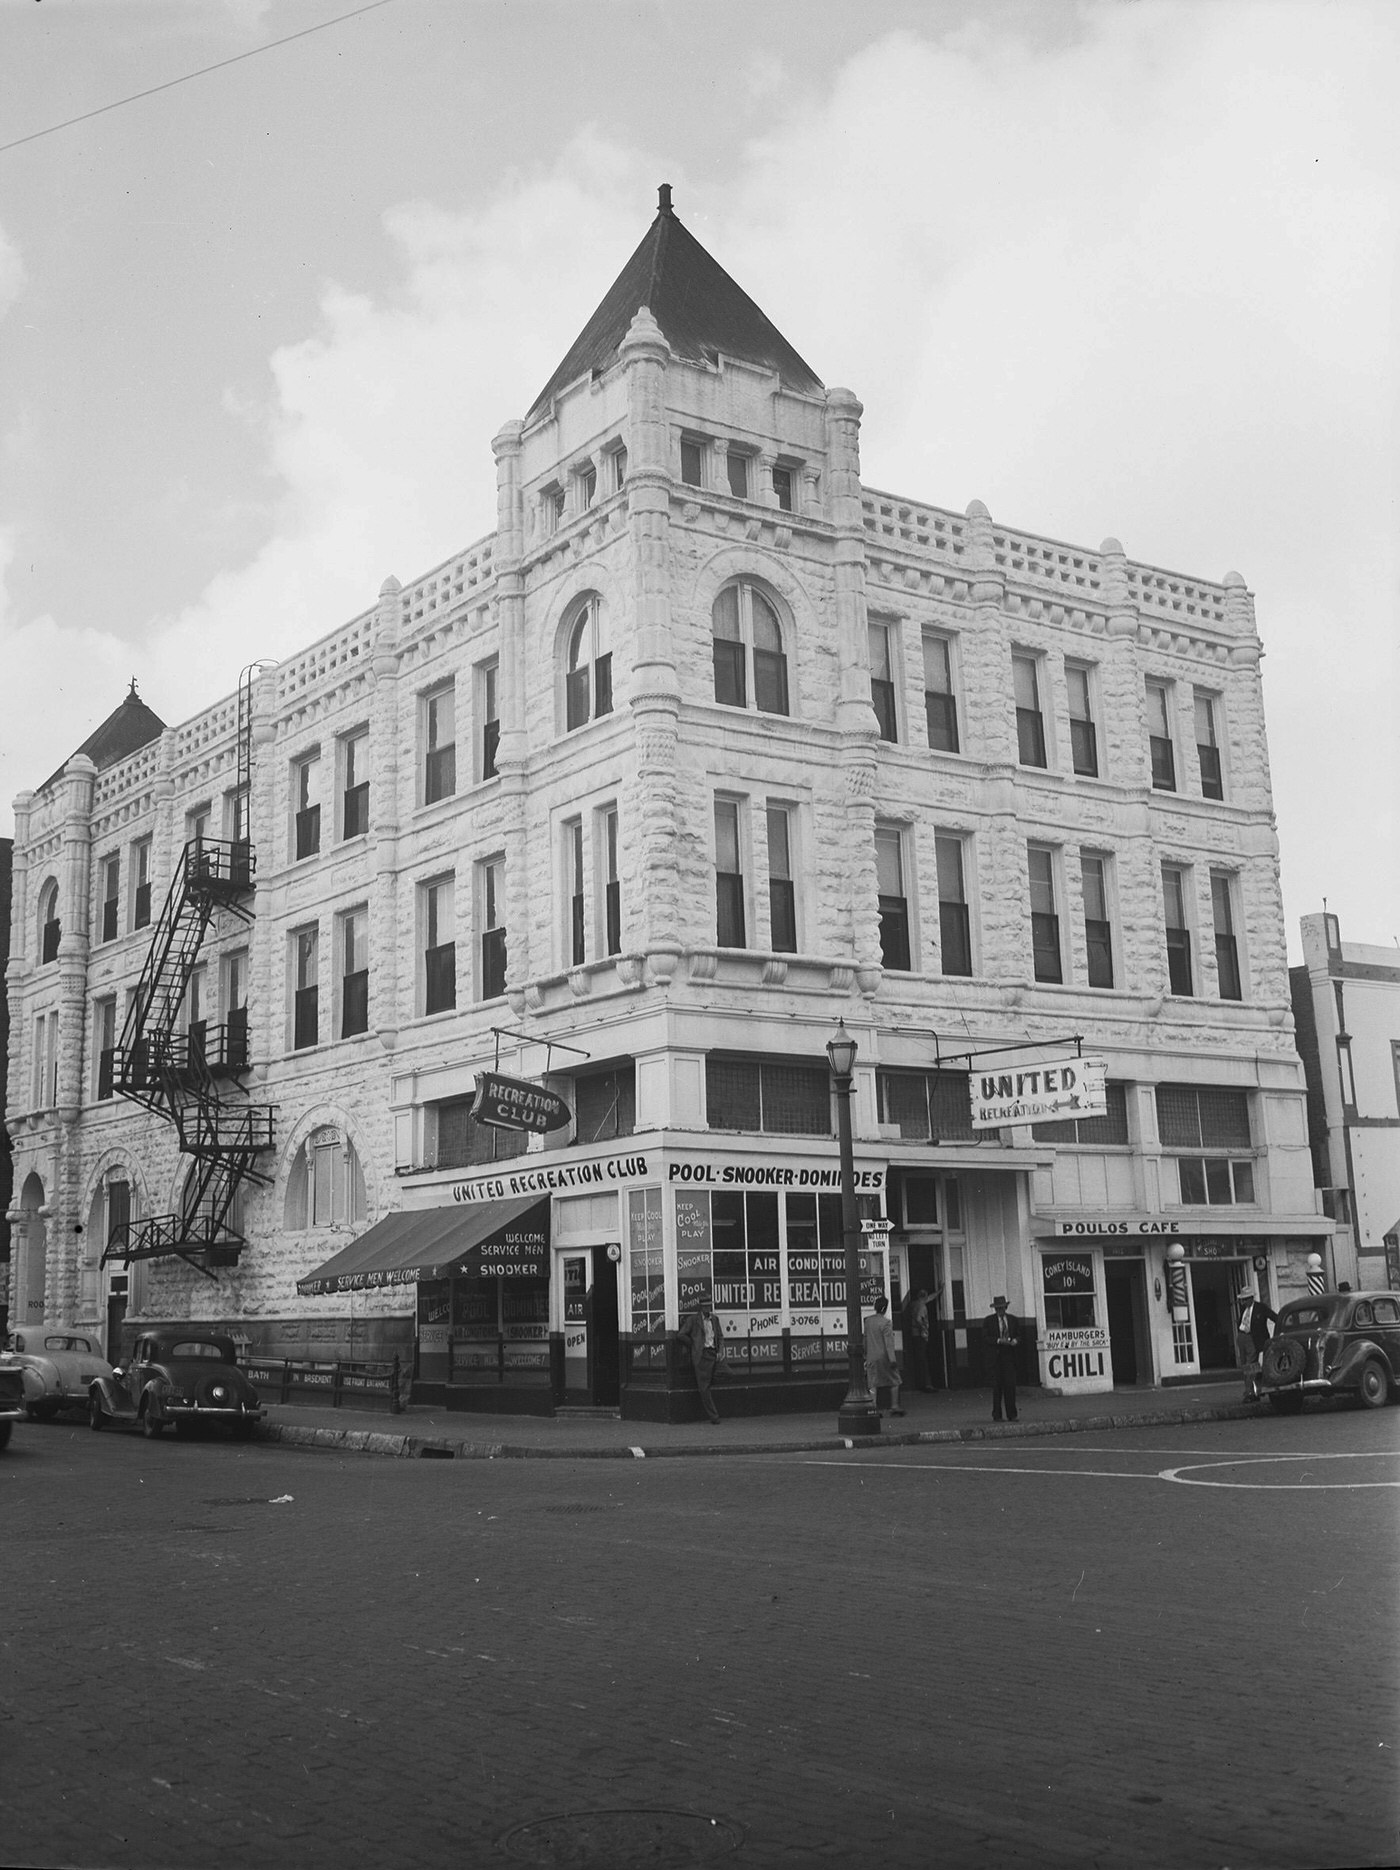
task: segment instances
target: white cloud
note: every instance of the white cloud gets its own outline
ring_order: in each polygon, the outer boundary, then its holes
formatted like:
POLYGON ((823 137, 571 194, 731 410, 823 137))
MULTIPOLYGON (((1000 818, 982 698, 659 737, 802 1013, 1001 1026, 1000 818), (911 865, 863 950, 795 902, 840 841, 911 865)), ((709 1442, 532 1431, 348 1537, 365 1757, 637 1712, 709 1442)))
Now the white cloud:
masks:
POLYGON ((14 305, 21 295, 27 282, 26 270, 19 248, 4 229, 0 226, 0 317, 14 305))

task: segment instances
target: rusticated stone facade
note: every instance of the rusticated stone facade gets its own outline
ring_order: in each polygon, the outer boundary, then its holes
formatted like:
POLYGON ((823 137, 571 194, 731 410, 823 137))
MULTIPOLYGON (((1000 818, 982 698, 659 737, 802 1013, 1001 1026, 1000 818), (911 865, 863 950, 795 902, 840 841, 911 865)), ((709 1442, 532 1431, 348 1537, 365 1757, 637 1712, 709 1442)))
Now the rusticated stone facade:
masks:
MULTIPOLYGON (((1114 539, 1093 550, 1009 529, 975 500, 964 513, 875 491, 860 482, 860 405, 726 327, 704 353, 667 335, 664 308, 640 302, 590 367, 496 437, 497 531, 404 588, 391 577, 365 613, 254 680, 249 830, 258 865, 251 926, 221 913, 204 948, 203 1010, 214 1020, 247 988, 251 1098, 278 1106, 277 1148, 238 1216, 246 1245, 214 1282, 176 1258, 100 1266, 112 1182, 127 1184, 134 1216, 179 1211, 186 1168, 170 1130, 133 1104, 99 1095, 105 1001, 120 1026, 151 935, 133 914, 136 865, 146 862, 158 904, 201 810, 215 839, 236 825, 237 708, 230 698, 101 771, 85 758, 16 803, 9 1122, 15 1145, 16 1315, 95 1326, 166 1317, 234 1322, 261 1347, 400 1345, 414 1338, 414 1287, 307 1299, 296 1283, 389 1211, 440 1204, 485 1165, 436 1165, 440 1105, 465 1097, 483 1066, 548 1078, 572 1097, 585 1062, 624 1073, 636 1099, 629 1129, 551 1138, 550 1164, 613 1161, 627 1134, 657 1185, 668 1326, 677 1315, 675 1187, 687 1162, 829 1162, 834 1145, 767 1121, 748 1133, 714 1119, 706 1075, 715 1056, 817 1065, 839 1018, 857 1039, 857 1152, 895 1223, 888 1271, 897 1282, 941 1285, 948 1381, 976 1378, 976 1320, 996 1290, 1052 1331, 1038 1250, 1073 1235, 1090 1265, 1095 1328, 1133 1337, 1138 1381, 1193 1374, 1206 1358, 1206 1296, 1217 1311, 1246 1275, 1279 1295, 1299 1284, 1305 1252, 1332 1245, 1309 1175, 1302 1070, 1294 1047, 1253 602, 1238 575, 1211 582, 1132 562, 1114 539), (923 1139, 890 1115, 887 1075, 1006 1055, 1071 1055, 1081 1043, 1121 1089, 1121 1133, 1106 1142, 1007 1130, 923 1139), (1195 1203, 1159 1121, 1159 1085, 1239 1092, 1249 1121, 1228 1203, 1195 1203), (716 616, 734 590, 757 593, 780 633, 786 707, 755 706, 756 636, 745 611, 743 706, 717 674, 716 616), (744 943, 719 939, 716 802, 733 810, 744 943), (939 887, 939 840, 962 856, 969 972, 955 972, 939 887), (1033 936, 1028 846, 1049 854, 1058 981, 1033 936), (1017 655, 1034 666, 1045 764, 1023 758, 1012 670, 1017 655), (927 640, 949 670, 958 750, 931 745, 927 640), (298 932, 316 931, 317 1040, 297 1046, 298 932), (342 1037, 350 916, 369 972, 367 1029, 342 1037), (1196 1284, 1190 1317, 1173 1317, 1160 1292, 1169 1240, 1185 1241, 1196 1284), (1169 976, 1163 865, 1180 883, 1191 992, 1169 976), (877 871, 877 829, 898 857, 909 964, 890 948, 891 899, 877 871), (1168 709, 1174 786, 1153 785, 1149 683, 1168 709), (454 943, 455 1005, 428 1012, 428 946, 454 943), (881 626, 890 682, 883 737, 871 698, 870 625, 881 626), (56 885, 62 934, 54 961, 43 960, 45 891, 56 885), (297 812, 315 795, 319 848, 297 858, 297 812), (1104 866, 1106 918, 1085 904, 1085 854, 1104 866), (498 930, 508 954, 504 995, 483 998, 498 930), (117 928, 103 927, 112 857, 118 860, 117 928), (1092 718, 1095 771, 1082 770, 1083 719, 1092 718), (368 804, 348 804, 350 761, 368 804), (779 936, 788 881, 793 938, 779 936)), ((638 1243, 630 1194, 557 1196, 554 1244, 638 1243)), ((797 1311, 785 1282, 774 1304, 730 1308, 742 1333, 794 1333, 797 1311)), ((617 1304, 622 1343, 643 1337, 623 1262, 617 1304)), ((548 1331, 568 1339, 564 1284, 553 1262, 548 1331)))

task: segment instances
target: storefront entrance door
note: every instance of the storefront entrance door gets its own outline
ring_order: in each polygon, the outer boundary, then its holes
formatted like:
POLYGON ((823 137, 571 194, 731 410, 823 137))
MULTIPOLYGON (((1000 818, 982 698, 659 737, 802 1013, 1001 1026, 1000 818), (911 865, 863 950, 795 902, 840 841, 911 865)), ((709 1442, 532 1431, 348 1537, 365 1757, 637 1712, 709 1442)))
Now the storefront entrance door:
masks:
POLYGON ((1114 1386, 1129 1386, 1151 1382, 1151 1372, 1147 1344, 1145 1272, 1141 1261, 1119 1261, 1108 1257, 1105 1263, 1105 1296, 1111 1347, 1112 1374, 1114 1386))
POLYGON ((618 1403, 620 1391, 620 1355, 618 1317, 617 1267, 603 1245, 561 1255, 564 1311, 564 1399, 566 1404, 612 1406, 618 1403))
POLYGON ((1228 1369, 1236 1366, 1234 1340, 1234 1293, 1238 1282, 1233 1263, 1228 1261, 1192 1261, 1190 1268, 1200 1367, 1202 1371, 1228 1369))

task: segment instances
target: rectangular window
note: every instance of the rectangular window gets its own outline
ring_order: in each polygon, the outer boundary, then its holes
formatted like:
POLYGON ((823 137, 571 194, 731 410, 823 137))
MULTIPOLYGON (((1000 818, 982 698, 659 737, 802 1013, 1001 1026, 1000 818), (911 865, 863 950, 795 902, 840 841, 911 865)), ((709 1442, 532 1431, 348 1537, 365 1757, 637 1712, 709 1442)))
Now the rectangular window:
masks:
POLYGON ((565 823, 563 830, 568 918, 567 952, 570 966, 580 966, 586 959, 586 882, 583 819, 577 818, 565 823))
POLYGON ((133 930, 147 926, 151 920, 151 888, 152 838, 144 837, 134 842, 131 848, 130 878, 131 882, 131 925, 133 930))
POLYGON ((1162 872, 1165 926, 1170 994, 1186 997, 1194 996, 1193 980, 1191 934, 1188 910, 1189 897, 1188 872, 1178 867, 1163 865, 1162 872))
POLYGON ((1018 759, 1022 765, 1045 768, 1047 764, 1046 740, 1040 702, 1037 658, 1026 654, 1014 654, 1012 658, 1013 682, 1017 725, 1018 759))
POLYGON ((341 773, 341 838, 347 840, 367 834, 369 827, 369 789, 368 772, 369 738, 368 729, 359 729, 342 737, 339 744, 339 754, 341 773))
POLYGON ((1233 904, 1233 883, 1230 874, 1212 871, 1211 880, 1214 938, 1219 992, 1221 999, 1242 1000, 1242 978, 1236 937, 1233 904))
POLYGON ((620 953, 622 948, 621 929, 618 830, 618 812, 616 806, 607 806, 598 814, 599 840, 603 886, 603 928, 605 953, 610 956, 620 953))
POLYGON ((116 998, 105 998, 96 1002, 94 1008, 94 1034, 96 1057, 96 1097, 99 1101, 111 1099, 113 1095, 113 1059, 116 1042, 116 998))
POLYGON ((711 1129, 798 1135, 832 1135, 832 1106, 829 1068, 825 1060, 819 1065, 797 1060, 753 1060, 727 1053, 711 1053, 706 1060, 706 1121, 711 1129))
POLYGON ((246 1070, 249 1064, 247 992, 248 976, 248 953, 246 949, 224 954, 222 961, 222 1005, 225 1028, 225 1054, 228 1065, 235 1071, 246 1070))
POLYGON ((941 972, 946 976, 970 977, 973 973, 970 933, 970 920, 965 881, 964 838, 953 834, 936 833, 935 847, 939 901, 941 972))
POLYGON ((1129 1144, 1126 1087, 1122 1082, 1110 1081, 1106 1084, 1106 1113, 1099 1116, 1039 1123, 1032 1126, 1033 1137, 1038 1142, 1046 1142, 1064 1146, 1083 1145, 1125 1147, 1129 1144))
POLYGON ((455 684, 450 682, 424 695, 422 703, 422 742, 424 750, 423 800, 426 805, 453 795, 456 789, 455 746, 455 684))
POLYGON ((496 658, 479 665, 476 674, 476 686, 479 754, 478 765, 479 778, 484 781, 497 777, 497 758, 500 730, 498 698, 499 676, 499 663, 496 658))
POLYGON ((1172 792, 1176 790, 1174 743, 1171 726, 1172 699, 1170 685, 1159 681, 1147 680, 1146 695, 1152 787, 1172 792))
POLYGON ((340 1036, 345 1039, 368 1031, 368 914, 364 907, 345 912, 339 919, 341 971, 341 1007, 340 1036))
POLYGON ((1157 1086, 1155 1094, 1159 1139, 1164 1148, 1226 1151, 1252 1147, 1248 1091, 1238 1088, 1168 1083, 1157 1086))
POLYGON ((575 1141, 582 1144, 613 1139, 633 1134, 636 1126, 635 1087, 635 1065, 629 1061, 615 1068, 580 1073, 575 1076, 573 1084, 573 1100, 575 1120, 575 1141))
POLYGON ((114 854, 104 859, 101 866, 102 888, 101 931, 100 940, 105 943, 115 940, 119 932, 119 909, 120 857, 114 854))
POLYGON ((627 475, 628 452, 626 446, 618 445, 609 452, 613 492, 620 492, 625 486, 627 475))
POLYGON ((766 810, 771 950, 780 953, 797 953, 797 937, 792 855, 790 811, 788 807, 769 803, 766 810))
POLYGON ((577 500, 577 509, 581 512, 587 511, 595 502, 597 490, 597 476, 596 469, 591 462, 579 470, 575 477, 577 500))
POLYGON ((32 1084, 32 1106, 37 1109, 49 1108, 57 1104, 58 1044, 58 1015, 57 1010, 38 1014, 35 1021, 32 1084))
POLYGON ((1194 694, 1194 718, 1202 796, 1209 799, 1223 800, 1223 773, 1220 746, 1217 733, 1217 698, 1206 692, 1197 689, 1194 694))
POLYGON ((926 633, 922 640, 927 738, 930 749, 956 753, 960 751, 959 730, 952 664, 952 648, 949 638, 926 633))
POLYGON ((703 442, 696 438, 682 437, 680 445, 681 465, 681 479, 684 484, 699 488, 704 485, 704 458, 705 450, 703 442))
POLYGON ((506 991, 507 956, 507 936, 504 920, 505 861, 503 857, 495 857, 478 865, 478 906, 480 921, 480 998, 485 1001, 501 997, 506 991))
POLYGON ((1063 973, 1059 919, 1056 904, 1054 853, 1049 848, 1032 845, 1028 847, 1028 860, 1034 978, 1039 982, 1058 983, 1063 982, 1063 973))
POLYGON ((1109 896, 1108 857, 1098 853, 1081 852, 1088 986, 1098 988, 1111 988, 1115 985, 1109 896))
POLYGON ((320 848, 320 828, 321 809, 319 799, 320 769, 320 753, 316 751, 300 758, 293 763, 294 857, 299 861, 318 853, 320 848))
POLYGON ((291 937, 294 966, 293 1049, 303 1049, 318 1044, 319 1012, 318 971, 319 953, 318 929, 314 926, 294 931, 291 937))
POLYGON ((184 1009, 186 1027, 187 1059, 191 1069, 202 1070, 207 1060, 206 1044, 208 1033, 208 1004, 207 965, 201 964, 193 969, 187 982, 184 1009))
POLYGON ((420 891, 420 929, 423 959, 423 1013, 429 1015, 456 1008, 456 953, 453 900, 453 879, 444 877, 422 885, 420 891))
POLYGON ((490 1125, 478 1124, 471 1114, 473 1096, 458 1100, 445 1101, 429 1107, 436 1119, 436 1142, 432 1166, 440 1168, 465 1167, 510 1159, 525 1153, 528 1147, 528 1133, 504 1130, 490 1125))
POLYGON ((895 664, 891 638, 891 625, 871 622, 868 626, 868 634, 872 704, 877 720, 880 738, 892 744, 898 741, 896 702, 895 664))
POLYGON ((244 785, 225 792, 223 804, 224 835, 231 847, 228 856, 230 881, 245 885, 252 883, 250 798, 248 786, 244 785))
POLYGON ((1066 670, 1069 710, 1072 765, 1075 773, 1084 776, 1098 776, 1099 768, 1096 728, 1092 713, 1091 672, 1087 665, 1066 662, 1066 670))
POLYGON ((717 798, 714 805, 716 885, 716 940, 719 947, 742 949, 747 946, 746 935, 740 816, 739 801, 717 798))
MULTIPOLYGON (((970 1078, 968 1072, 942 1071, 880 1070, 877 1074, 877 1113, 880 1122, 898 1127, 902 1140, 927 1141, 974 1141, 984 1138, 995 1139, 1000 1132, 974 1131, 971 1121, 970 1078)), ((949 1225, 957 1225, 950 1214, 949 1225)))
POLYGON ((729 490, 734 497, 745 500, 749 497, 749 484, 750 462, 747 456, 731 447, 727 452, 726 459, 729 490))
POLYGON ((905 885, 903 839, 901 831, 895 827, 876 828, 875 836, 877 885, 882 966, 892 971, 910 971, 912 966, 909 911, 905 885))
POLYGON ((787 465, 775 465, 772 470, 771 477, 773 491, 777 506, 781 510, 789 513, 793 511, 794 479, 793 469, 787 465))
POLYGON ((186 814, 185 829, 186 842, 200 847, 210 838, 211 805, 206 802, 195 807, 186 814))
POLYGON ((1255 1200, 1253 1163, 1249 1160, 1234 1160, 1222 1157, 1182 1157, 1177 1159, 1181 1205, 1221 1205, 1252 1204, 1255 1200))

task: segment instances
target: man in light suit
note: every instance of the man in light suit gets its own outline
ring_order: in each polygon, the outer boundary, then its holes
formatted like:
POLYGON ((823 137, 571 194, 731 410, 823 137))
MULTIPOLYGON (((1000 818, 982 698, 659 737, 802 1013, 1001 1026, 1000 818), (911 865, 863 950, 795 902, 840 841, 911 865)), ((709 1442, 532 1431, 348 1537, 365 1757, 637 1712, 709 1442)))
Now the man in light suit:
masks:
POLYGON ((697 1309, 682 1319, 677 1334, 678 1342, 688 1350, 695 1373, 701 1401, 710 1423, 718 1423, 720 1418, 711 1387, 716 1368, 724 1363, 724 1335, 721 1323, 714 1314, 711 1297, 704 1296, 699 1299, 697 1309))

